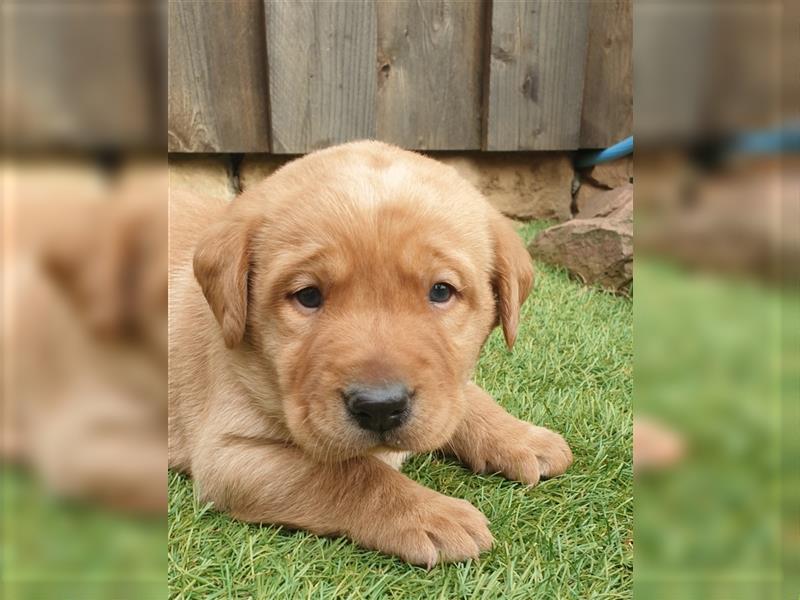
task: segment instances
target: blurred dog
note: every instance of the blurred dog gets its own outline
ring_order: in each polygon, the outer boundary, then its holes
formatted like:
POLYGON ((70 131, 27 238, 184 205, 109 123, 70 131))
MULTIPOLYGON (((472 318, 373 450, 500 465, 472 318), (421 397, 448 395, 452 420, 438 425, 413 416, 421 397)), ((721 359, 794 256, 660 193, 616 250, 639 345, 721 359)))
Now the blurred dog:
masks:
POLYGON ((26 464, 52 493, 131 511, 163 514, 166 507, 166 444, 167 182, 165 165, 147 162, 126 165, 114 178, 103 176, 96 165, 80 162, 46 163, 9 165, 3 173, 11 191, 3 210, 10 234, 3 258, 4 300, 3 356, 6 363, 3 385, 2 453, 4 461, 26 464))
POLYGON ((359 142, 319 151, 292 162, 229 204, 176 195, 171 198, 170 301, 170 466, 193 475, 201 498, 241 520, 280 524, 324 535, 345 535, 360 544, 423 565, 474 558, 493 544, 485 517, 469 503, 439 494, 406 478, 397 470, 408 453, 444 449, 478 472, 497 472, 529 484, 564 473, 573 457, 562 436, 511 417, 470 379, 481 347, 494 327, 501 324, 509 348, 514 344, 521 306, 531 289, 533 273, 529 255, 511 226, 478 192, 451 169, 431 159, 381 143, 359 142))

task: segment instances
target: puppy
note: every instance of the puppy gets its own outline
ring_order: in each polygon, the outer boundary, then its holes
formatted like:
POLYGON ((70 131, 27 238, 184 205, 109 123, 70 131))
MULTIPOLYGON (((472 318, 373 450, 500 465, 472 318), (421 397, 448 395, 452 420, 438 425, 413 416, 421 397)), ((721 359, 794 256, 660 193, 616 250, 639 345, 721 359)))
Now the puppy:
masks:
POLYGON ((200 498, 241 520, 279 524, 324 535, 345 535, 357 543, 424 566, 476 557, 493 544, 486 518, 469 503, 434 492, 405 477, 397 470, 407 454, 443 449, 477 472, 498 472, 528 485, 565 472, 573 457, 562 436, 512 417, 470 379, 481 347, 494 327, 501 324, 508 347, 514 344, 521 306, 533 285, 530 259, 519 237, 494 208, 452 169, 429 158, 370 140, 317 151, 287 165, 225 206, 196 198, 172 197, 170 320, 170 467, 193 475, 200 498))
POLYGON ((26 465, 50 493, 126 511, 163 516, 168 501, 165 477, 167 426, 167 218, 166 169, 160 164, 128 163, 112 178, 104 177, 96 166, 85 162, 37 162, 10 164, 4 172, 15 185, 5 207, 15 234, 4 247, 2 274, 6 286, 7 318, 1 331, 6 368, 2 374, 0 456, 3 462, 26 465))

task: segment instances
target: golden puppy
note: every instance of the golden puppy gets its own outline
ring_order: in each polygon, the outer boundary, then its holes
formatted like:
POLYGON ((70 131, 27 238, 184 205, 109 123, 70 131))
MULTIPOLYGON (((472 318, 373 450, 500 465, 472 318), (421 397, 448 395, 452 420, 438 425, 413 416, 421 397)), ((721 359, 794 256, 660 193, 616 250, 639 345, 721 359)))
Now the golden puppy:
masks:
POLYGON ((98 502, 114 508, 163 515, 167 504, 166 467, 167 287, 167 222, 166 167, 145 161, 126 164, 114 177, 103 176, 96 165, 82 161, 8 163, 4 173, 15 185, 5 207, 15 234, 6 242, 2 273, 6 290, 6 320, 1 333, 6 367, 2 375, 0 456, 4 462, 25 464, 43 483, 45 488, 56 495, 98 502))
POLYGON ((324 535, 345 535, 360 544, 423 565, 474 558, 493 544, 485 517, 469 503, 434 492, 405 477, 397 470, 408 453, 443 449, 476 471, 498 472, 529 484, 564 472, 573 458, 562 436, 511 417, 470 379, 481 347, 494 326, 501 323, 509 348, 515 340, 520 308, 532 285, 532 266, 522 242, 500 214, 454 170, 431 159, 378 142, 358 142, 319 151, 291 163, 225 206, 173 196, 170 311, 170 465, 193 475, 200 497, 241 520, 280 524, 324 535))

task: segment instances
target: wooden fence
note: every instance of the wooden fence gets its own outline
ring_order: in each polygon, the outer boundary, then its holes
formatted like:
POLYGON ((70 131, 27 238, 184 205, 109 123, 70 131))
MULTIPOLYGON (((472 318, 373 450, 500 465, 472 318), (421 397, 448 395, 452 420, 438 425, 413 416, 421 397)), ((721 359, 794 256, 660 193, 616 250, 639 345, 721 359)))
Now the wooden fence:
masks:
POLYGON ((169 150, 177 152, 254 152, 299 153, 354 139, 377 138, 409 148, 428 150, 564 150, 607 146, 632 133, 631 0, 401 0, 381 1, 169 0, 169 150))

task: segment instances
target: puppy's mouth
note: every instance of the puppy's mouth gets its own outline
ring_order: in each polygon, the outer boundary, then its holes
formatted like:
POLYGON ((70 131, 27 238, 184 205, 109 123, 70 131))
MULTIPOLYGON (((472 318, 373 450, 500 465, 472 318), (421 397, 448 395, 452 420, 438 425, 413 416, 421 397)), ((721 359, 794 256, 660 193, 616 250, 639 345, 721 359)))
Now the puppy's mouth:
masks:
POLYGON ((351 417, 349 417, 350 425, 356 426, 362 447, 368 455, 375 451, 412 451, 412 443, 413 436, 408 423, 386 430, 369 430, 360 425, 351 417))
POLYGON ((391 431, 383 432, 375 435, 378 439, 377 449, 397 451, 407 450, 409 449, 404 447, 404 441, 403 441, 399 431, 391 431))

